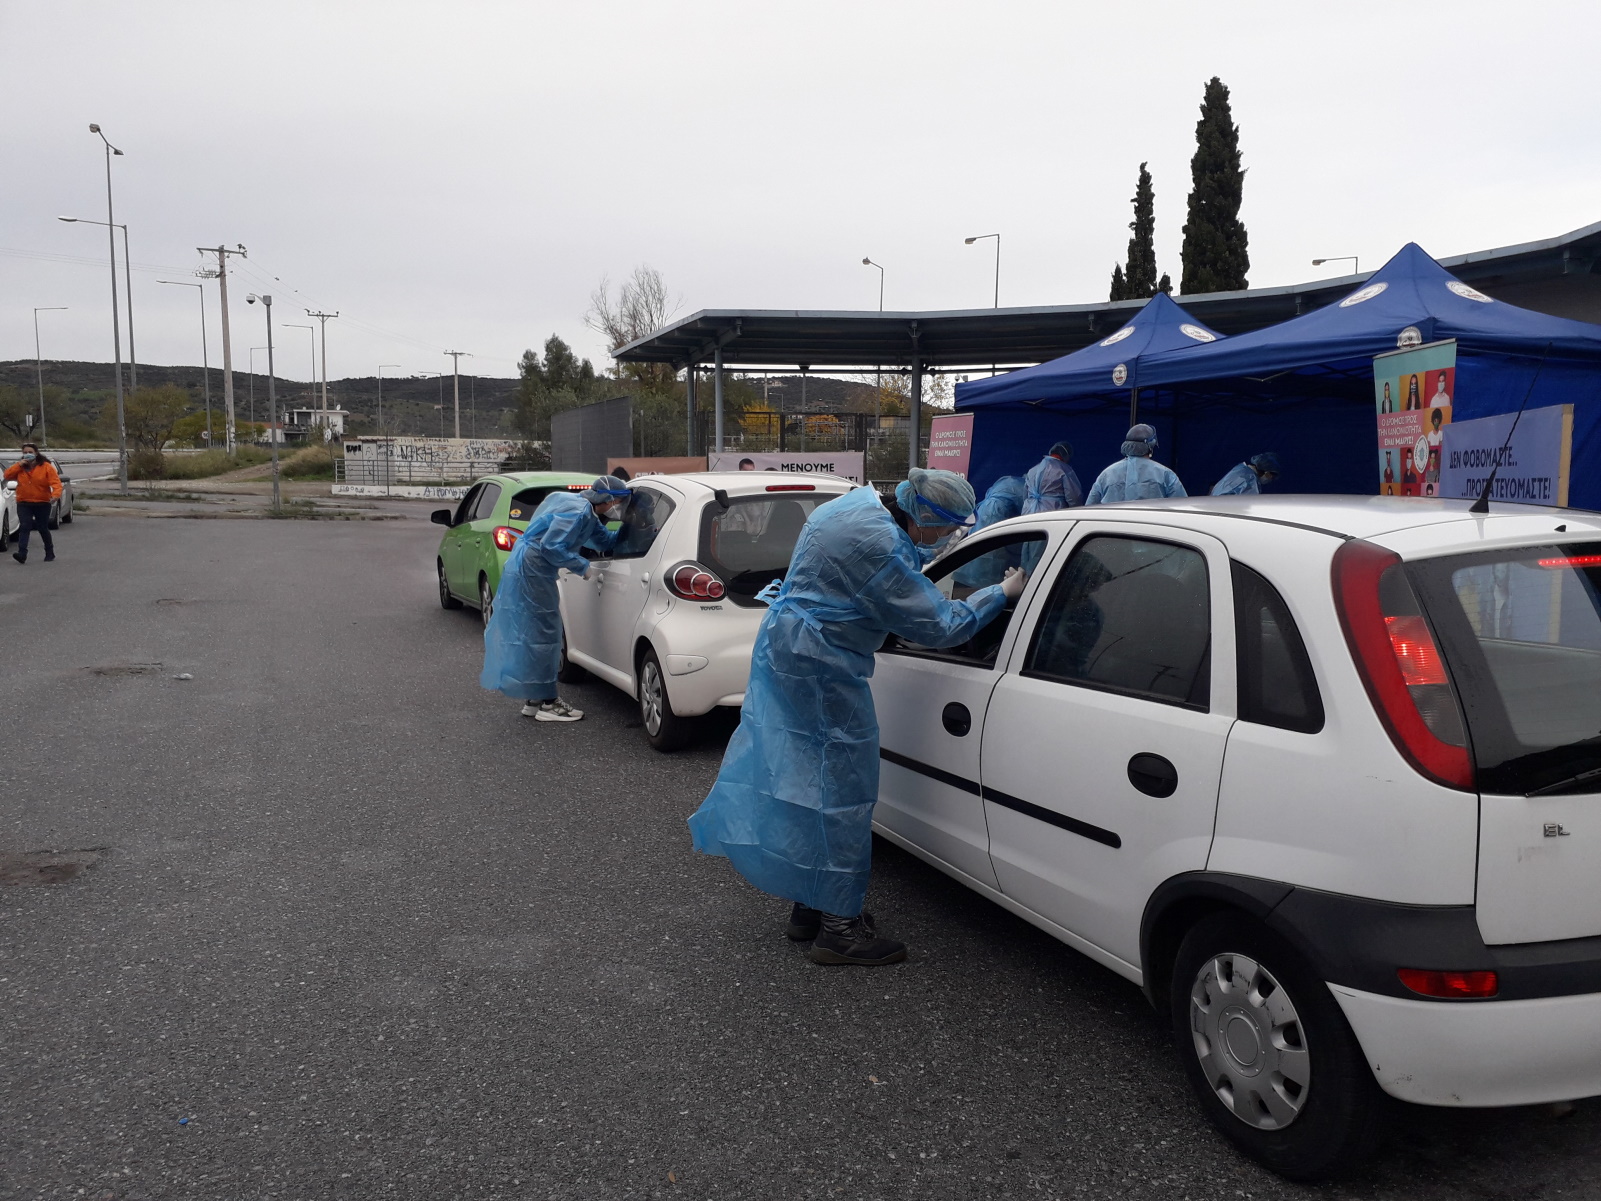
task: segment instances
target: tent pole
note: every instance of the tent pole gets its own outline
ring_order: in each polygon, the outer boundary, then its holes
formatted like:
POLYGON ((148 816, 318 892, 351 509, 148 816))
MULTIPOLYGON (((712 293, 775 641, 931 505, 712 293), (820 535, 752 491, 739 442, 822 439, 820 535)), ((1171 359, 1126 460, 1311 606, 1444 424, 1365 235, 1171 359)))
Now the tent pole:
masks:
POLYGON ((1129 422, 1130 428, 1138 423, 1139 392, 1137 387, 1131 389, 1130 413, 1129 422))

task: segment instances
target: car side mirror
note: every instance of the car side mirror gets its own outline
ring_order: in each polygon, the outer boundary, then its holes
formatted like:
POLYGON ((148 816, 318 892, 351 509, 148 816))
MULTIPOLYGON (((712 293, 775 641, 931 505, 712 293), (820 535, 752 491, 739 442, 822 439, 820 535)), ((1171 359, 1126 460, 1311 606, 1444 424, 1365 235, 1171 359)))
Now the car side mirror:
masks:
POLYGON ((5 491, 10 492, 15 492, 18 488, 18 482, 14 480, 5 482, 5 491))
POLYGON ((450 527, 452 524, 453 511, 449 509, 440 509, 432 512, 430 518, 432 523, 450 527))

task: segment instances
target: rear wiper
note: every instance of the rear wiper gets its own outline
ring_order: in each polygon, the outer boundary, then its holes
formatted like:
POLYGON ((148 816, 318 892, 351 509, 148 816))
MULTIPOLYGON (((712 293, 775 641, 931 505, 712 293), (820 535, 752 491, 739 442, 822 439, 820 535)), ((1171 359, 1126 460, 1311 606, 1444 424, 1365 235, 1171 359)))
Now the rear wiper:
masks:
POLYGON ((1532 798, 1562 791, 1575 785, 1593 780, 1601 779, 1601 768, 1595 768, 1574 775, 1549 785, 1537 789, 1525 794, 1527 798, 1532 798))

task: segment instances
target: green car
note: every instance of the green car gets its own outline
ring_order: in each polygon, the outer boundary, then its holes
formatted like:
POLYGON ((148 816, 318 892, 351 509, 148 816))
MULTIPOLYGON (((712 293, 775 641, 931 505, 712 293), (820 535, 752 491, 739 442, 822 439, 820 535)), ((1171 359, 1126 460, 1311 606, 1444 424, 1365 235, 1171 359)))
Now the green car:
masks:
POLYGON ((487 625, 505 561, 539 503, 553 491, 582 491, 593 484, 594 476, 567 472, 518 472, 487 476, 475 482, 454 509, 439 509, 430 514, 432 522, 448 527, 439 546, 436 564, 441 607, 459 609, 464 603, 478 607, 487 625))

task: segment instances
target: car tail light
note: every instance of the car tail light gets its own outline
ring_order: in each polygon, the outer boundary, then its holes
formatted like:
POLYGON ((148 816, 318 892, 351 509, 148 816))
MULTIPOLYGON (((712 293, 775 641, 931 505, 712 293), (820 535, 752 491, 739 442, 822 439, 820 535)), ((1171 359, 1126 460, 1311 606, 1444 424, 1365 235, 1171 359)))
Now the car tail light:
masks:
POLYGON ((765 491, 770 492, 784 492, 815 491, 815 485, 807 484, 781 484, 779 485, 770 485, 766 486, 765 491))
POLYGON ((494 528, 492 536, 495 547, 503 552, 512 550, 521 532, 513 527, 502 526, 494 528))
POLYGON ((1480 999, 1494 997, 1498 992, 1498 974, 1492 970, 1453 971, 1402 968, 1398 970, 1398 977, 1409 990, 1424 996, 1448 999, 1480 999))
POLYGON ((593 485, 587 484, 569 484, 565 486, 567 491, 572 492, 580 492, 587 491, 593 485))
POLYGON ((1396 746, 1422 775, 1451 787, 1470 790, 1474 787, 1474 772, 1460 708, 1437 644, 1401 566, 1400 556, 1364 540, 1347 541, 1334 555, 1332 576, 1335 601, 1345 636, 1371 700, 1396 746))
POLYGON ((727 592, 723 581, 698 563, 686 562, 673 567, 666 575, 666 585, 673 594, 686 600, 721 600, 727 592))

